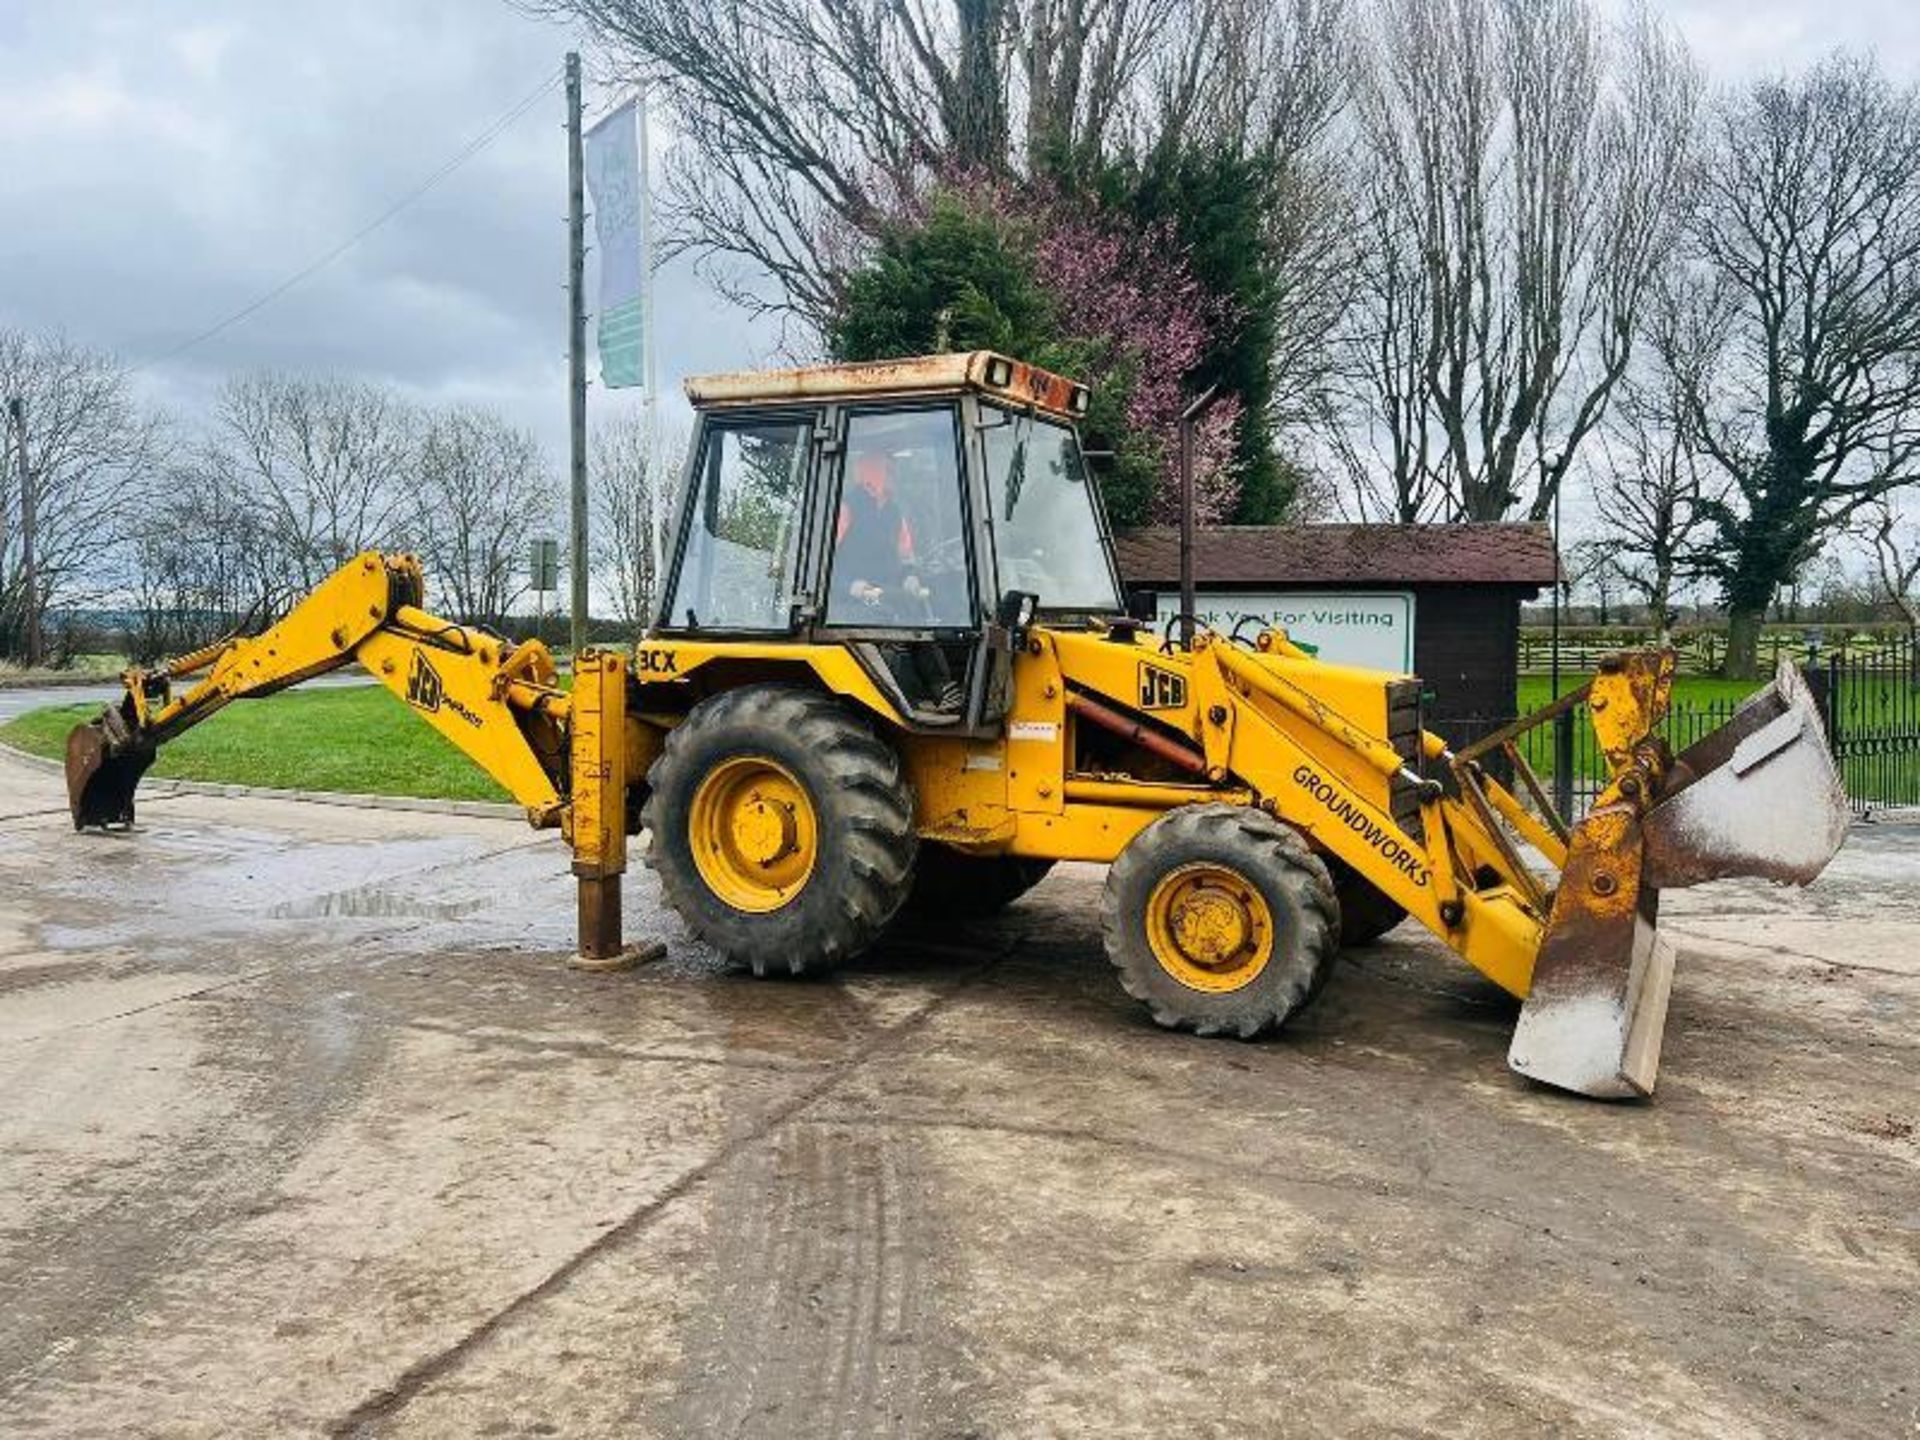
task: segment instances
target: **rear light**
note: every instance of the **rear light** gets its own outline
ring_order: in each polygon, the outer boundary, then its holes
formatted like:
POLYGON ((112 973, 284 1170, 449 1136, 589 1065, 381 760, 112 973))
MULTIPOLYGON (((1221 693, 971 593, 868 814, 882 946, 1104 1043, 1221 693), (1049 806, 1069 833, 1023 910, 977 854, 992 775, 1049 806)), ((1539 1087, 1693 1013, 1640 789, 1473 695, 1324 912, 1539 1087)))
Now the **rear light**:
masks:
POLYGON ((1075 386, 1071 391, 1068 404, 1069 413, 1076 416, 1082 416, 1087 413, 1090 403, 1090 392, 1086 386, 1075 386))
POLYGON ((990 387, 1005 388, 1011 385, 1013 377, 1013 366, 1010 360, 1000 357, 995 357, 988 360, 985 374, 986 382, 990 387))

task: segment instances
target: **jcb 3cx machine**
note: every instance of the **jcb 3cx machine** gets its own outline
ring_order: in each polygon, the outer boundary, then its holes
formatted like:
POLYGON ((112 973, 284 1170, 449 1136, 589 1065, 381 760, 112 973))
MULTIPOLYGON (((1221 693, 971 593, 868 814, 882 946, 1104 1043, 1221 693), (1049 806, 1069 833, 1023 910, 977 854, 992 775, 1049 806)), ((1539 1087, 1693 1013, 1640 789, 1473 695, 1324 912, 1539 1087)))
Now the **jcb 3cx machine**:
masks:
POLYGON ((1458 751, 1422 725, 1420 680, 1321 662, 1275 629, 1244 639, 1202 631, 1182 647, 1126 616, 1105 519, 1076 434, 1085 388, 1004 356, 979 351, 895 362, 712 376, 687 382, 698 420, 655 622, 631 651, 580 654, 565 689, 547 649, 432 616, 416 559, 371 552, 356 557, 271 627, 126 676, 126 695, 69 739, 68 784, 76 826, 132 823, 135 787, 158 747, 222 708, 358 662, 572 846, 583 955, 617 953, 627 836, 651 831, 646 859, 690 929, 756 975, 816 973, 871 947, 904 912, 980 915, 1011 903, 1063 859, 1109 864, 1101 915, 1105 948, 1122 984, 1162 1025, 1247 1038, 1276 1029, 1314 999, 1341 951, 1410 918, 1523 1003, 1508 1060, 1522 1075, 1594 1097, 1644 1096, 1654 1088, 1675 955, 1656 925, 1660 890, 1740 874, 1806 884, 1841 844, 1848 815, 1815 706, 1790 667, 1721 729, 1677 757, 1658 736, 1675 667, 1671 652, 1623 652, 1557 705, 1458 751), (1584 698, 1611 778, 1575 826, 1559 817, 1517 746, 1522 733, 1584 698))

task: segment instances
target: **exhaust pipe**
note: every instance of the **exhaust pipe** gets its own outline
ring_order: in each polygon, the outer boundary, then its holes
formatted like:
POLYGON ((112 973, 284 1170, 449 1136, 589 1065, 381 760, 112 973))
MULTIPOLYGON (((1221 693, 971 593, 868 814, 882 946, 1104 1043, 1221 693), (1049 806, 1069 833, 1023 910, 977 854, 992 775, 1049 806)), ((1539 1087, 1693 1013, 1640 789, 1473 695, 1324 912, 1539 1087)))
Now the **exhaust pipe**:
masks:
POLYGON ((1566 864, 1509 1053, 1510 1068, 1535 1080, 1596 1098, 1643 1098, 1654 1091, 1674 966, 1674 946, 1658 929, 1659 892, 1718 879, 1752 875, 1804 886, 1820 874, 1844 840, 1849 818, 1846 798, 1814 700, 1794 666, 1783 661, 1772 685, 1743 705, 1732 720, 1668 763, 1659 744, 1642 739, 1590 814, 1574 828, 1566 864))

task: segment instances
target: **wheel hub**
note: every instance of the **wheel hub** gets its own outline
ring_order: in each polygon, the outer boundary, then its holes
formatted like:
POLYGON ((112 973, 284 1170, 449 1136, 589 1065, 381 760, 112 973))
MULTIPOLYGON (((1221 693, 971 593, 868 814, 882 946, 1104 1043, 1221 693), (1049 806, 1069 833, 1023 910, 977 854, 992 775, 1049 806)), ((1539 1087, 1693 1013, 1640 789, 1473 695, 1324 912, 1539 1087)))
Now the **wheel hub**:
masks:
POLYGON ((762 914, 783 907, 798 894, 812 874, 817 852, 817 821, 810 797, 795 776, 778 762, 762 756, 741 756, 721 762, 705 775, 694 795, 689 815, 689 841, 697 869, 711 890, 733 909, 762 914))
POLYGON ((733 819, 735 844, 743 857, 765 868, 794 853, 798 843, 798 824, 793 806, 776 798, 769 798, 756 790, 736 812, 733 819))
POLYGON ((1212 891, 1201 891, 1190 895, 1175 904, 1171 917, 1173 936, 1181 951, 1196 963, 1212 968, 1227 964, 1248 942, 1251 925, 1246 909, 1235 897, 1212 891))
POLYGON ((1180 867, 1162 878, 1149 897, 1146 918, 1149 943, 1157 960, 1168 973, 1191 989, 1216 993, 1231 992, 1253 982, 1273 956, 1274 918, 1266 898, 1253 882, 1223 864, 1198 863, 1180 867))

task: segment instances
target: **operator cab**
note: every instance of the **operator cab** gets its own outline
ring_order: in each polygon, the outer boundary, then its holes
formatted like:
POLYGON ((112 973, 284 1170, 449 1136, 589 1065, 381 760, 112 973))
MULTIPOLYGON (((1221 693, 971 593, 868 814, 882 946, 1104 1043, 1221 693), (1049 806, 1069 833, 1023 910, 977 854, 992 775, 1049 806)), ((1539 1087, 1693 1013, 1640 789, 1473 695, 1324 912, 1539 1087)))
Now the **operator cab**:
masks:
POLYGON ((1123 609, 1108 528, 1074 428, 1087 403, 1086 388, 988 351, 911 360, 693 378, 686 385, 699 418, 654 635, 843 645, 914 728, 988 734, 998 726, 1009 702, 1011 649, 1021 618, 1117 617, 1123 609))

